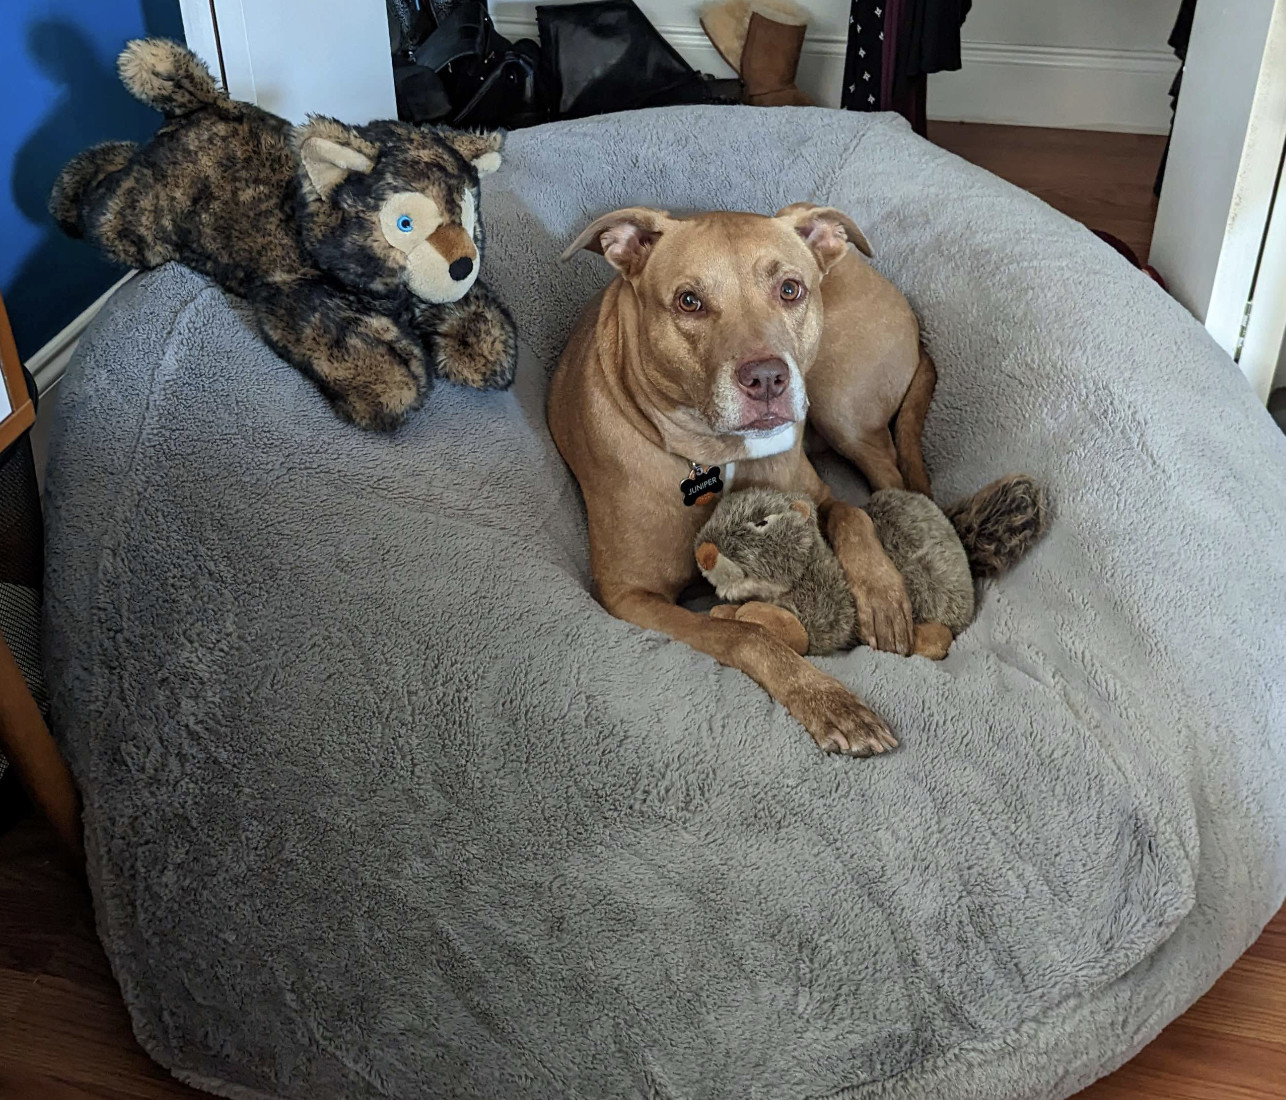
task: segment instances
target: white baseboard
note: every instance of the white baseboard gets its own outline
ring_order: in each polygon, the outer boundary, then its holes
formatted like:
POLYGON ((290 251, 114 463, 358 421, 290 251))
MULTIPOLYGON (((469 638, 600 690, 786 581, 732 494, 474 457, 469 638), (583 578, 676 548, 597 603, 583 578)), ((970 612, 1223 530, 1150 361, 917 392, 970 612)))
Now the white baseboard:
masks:
POLYGON ((26 360, 26 366, 36 382, 38 393, 43 394, 60 380, 82 334, 97 313, 112 295, 138 272, 131 271, 110 287, 47 343, 26 360))
POLYGON ((961 71, 933 75, 929 81, 928 114, 934 119, 1032 126, 1163 134, 1169 131, 1171 116, 1169 89, 1181 63, 1171 52, 1155 50, 1076 49, 963 42, 961 71))
MULTIPOLYGON (((1030 126, 1150 133, 1168 133, 1171 112, 1168 90, 1180 63, 1172 53, 1162 50, 1125 50, 1029 46, 963 41, 961 71, 934 75, 929 82, 928 114, 931 119, 1030 126)), ((799 71, 799 86, 823 106, 839 106, 847 40, 833 36, 809 36, 805 41, 799 71)), ((667 25, 657 29, 698 70, 722 76, 732 75, 699 26, 667 25)), ((500 18, 495 25, 506 38, 537 37, 536 23, 528 19, 500 18)))

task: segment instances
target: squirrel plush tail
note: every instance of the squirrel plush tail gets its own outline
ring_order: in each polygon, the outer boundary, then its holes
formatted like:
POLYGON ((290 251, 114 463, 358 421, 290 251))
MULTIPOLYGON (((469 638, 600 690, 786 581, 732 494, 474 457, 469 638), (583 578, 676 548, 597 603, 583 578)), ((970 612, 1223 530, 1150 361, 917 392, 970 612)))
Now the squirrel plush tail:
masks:
POLYGON ((1017 562, 1043 534, 1047 521, 1045 491, 1031 478, 1025 475, 1012 475, 1000 479, 944 510, 956 529, 966 552, 972 573, 978 577, 992 576, 1002 572, 1017 562))
POLYGON ((185 47, 166 39, 150 38, 130 40, 118 58, 117 68, 124 85, 135 97, 171 118, 190 113, 226 97, 200 59, 185 47))

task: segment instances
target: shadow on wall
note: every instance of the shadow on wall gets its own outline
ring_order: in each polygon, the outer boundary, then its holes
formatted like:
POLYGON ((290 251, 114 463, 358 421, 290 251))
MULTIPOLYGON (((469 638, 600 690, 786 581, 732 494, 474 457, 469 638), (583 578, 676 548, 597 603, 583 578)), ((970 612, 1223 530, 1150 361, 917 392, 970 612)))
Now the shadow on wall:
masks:
POLYGON ((131 0, 126 11, 116 13, 121 33, 110 35, 109 53, 104 56, 102 28, 94 38, 71 17, 34 19, 22 32, 25 57, 53 91, 43 102, 8 103, 9 125, 27 133, 15 152, 9 179, 11 210, 0 195, 0 221, 16 218, 15 232, 0 234, 16 243, 21 257, 11 257, 3 272, 5 298, 21 354, 29 356, 59 331, 125 272, 105 260, 90 243, 65 238, 46 210, 49 191, 61 167, 78 152, 101 141, 120 139, 145 140, 161 124, 161 116, 129 96, 114 69, 115 53, 128 38, 150 33, 183 39, 177 5, 166 0, 131 0))

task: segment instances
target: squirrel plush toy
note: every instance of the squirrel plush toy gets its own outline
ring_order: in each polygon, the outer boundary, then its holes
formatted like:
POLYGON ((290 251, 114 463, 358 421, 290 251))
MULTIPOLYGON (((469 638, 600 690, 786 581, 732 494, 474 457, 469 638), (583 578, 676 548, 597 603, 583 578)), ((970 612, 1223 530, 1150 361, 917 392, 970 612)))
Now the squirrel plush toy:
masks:
POLYGON ((478 177, 499 167, 502 135, 424 128, 389 120, 356 127, 316 115, 299 127, 247 103, 230 100, 195 54, 168 40, 131 41, 119 57, 118 70, 128 90, 167 117, 148 145, 112 141, 89 149, 64 166, 50 197, 50 211, 67 234, 92 240, 119 264, 150 269, 172 260, 190 266, 249 303, 262 337, 280 356, 311 378, 340 414, 366 428, 391 429, 422 404, 435 376, 484 390, 509 387, 516 364, 516 335, 509 314, 478 278, 483 242, 478 177))
MULTIPOLYGON (((712 608, 711 616, 756 622, 778 636, 800 654, 823 655, 858 644, 857 609, 845 572, 820 530, 813 501, 766 488, 729 493, 697 535, 695 550, 698 566, 722 599, 737 601, 712 608)), ((915 624, 913 653, 937 660, 945 657, 953 640, 972 620, 974 613, 974 577, 996 574, 1017 561, 1044 531, 1046 511, 1043 492, 1031 478, 1016 476, 999 480, 951 508, 949 516, 923 494, 894 489, 875 492, 866 508, 885 552, 903 577, 915 624)))

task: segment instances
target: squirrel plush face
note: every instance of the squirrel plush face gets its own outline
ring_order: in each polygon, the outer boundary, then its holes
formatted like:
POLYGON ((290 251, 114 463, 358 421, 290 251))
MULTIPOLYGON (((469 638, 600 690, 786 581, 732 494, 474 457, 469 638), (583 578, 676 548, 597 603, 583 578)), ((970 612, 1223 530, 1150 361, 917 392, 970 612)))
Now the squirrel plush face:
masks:
POLYGON ((374 294, 393 294, 403 290, 428 303, 448 303, 461 299, 478 278, 482 247, 478 177, 499 167, 501 135, 423 128, 400 122, 379 122, 353 128, 330 119, 316 118, 294 130, 294 142, 299 154, 302 198, 300 224, 310 256, 321 268, 348 285, 374 294))
POLYGON ((754 599, 773 599, 789 591, 822 540, 813 503, 809 499, 771 490, 752 489, 730 494, 721 501, 696 537, 695 552, 698 567, 722 599, 739 602, 754 599))

